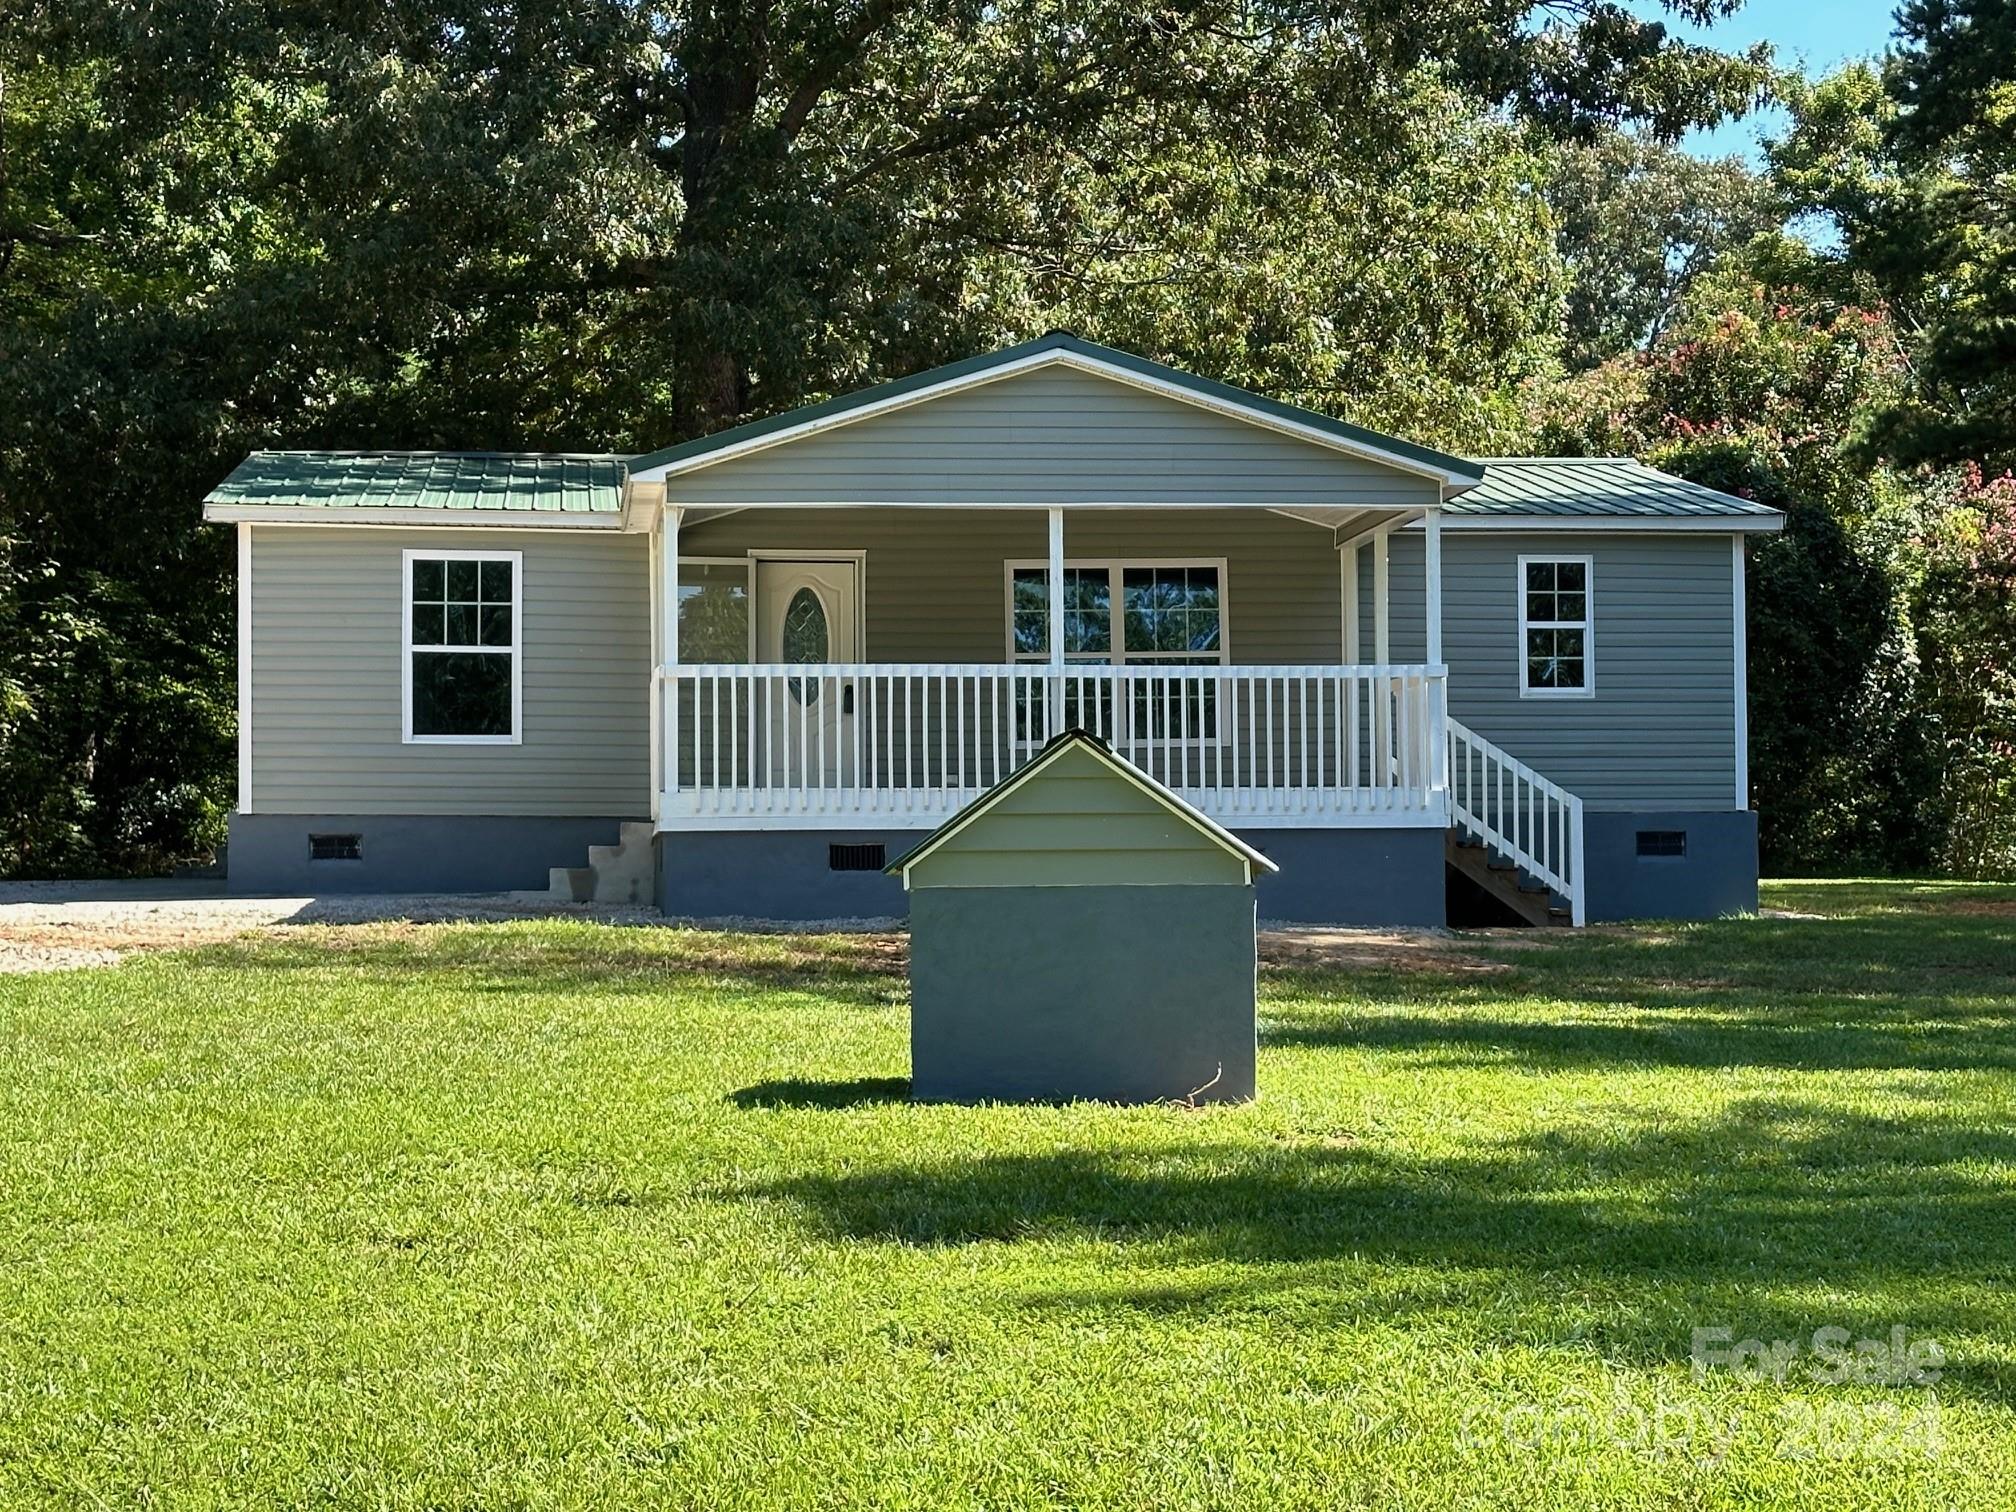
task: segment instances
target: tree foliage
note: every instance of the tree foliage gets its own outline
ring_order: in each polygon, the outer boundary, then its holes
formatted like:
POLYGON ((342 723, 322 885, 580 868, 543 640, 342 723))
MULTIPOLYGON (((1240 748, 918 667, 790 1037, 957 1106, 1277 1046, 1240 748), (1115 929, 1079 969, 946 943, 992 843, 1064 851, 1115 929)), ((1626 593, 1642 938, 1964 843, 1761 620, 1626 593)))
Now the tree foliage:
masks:
POLYGON ((1559 250, 1568 279, 1562 358, 1570 370, 1583 370, 1626 352, 1651 350, 1678 314, 1691 286, 1733 252, 1780 225, 1768 184, 1737 158, 1704 160, 1673 145, 1614 130, 1592 142, 1562 148, 1547 179, 1546 196, 1554 213, 1559 250))
POLYGON ((1787 510, 1786 531, 1752 547, 1749 618, 1752 785, 1759 798, 1762 848, 1767 869, 1924 869, 1938 861, 1945 838, 1939 734, 1922 680, 1904 555, 1911 536, 1896 525, 1912 494, 1902 477, 1865 459, 1864 421, 1890 404, 1910 382, 1903 346, 1882 311, 1808 304, 1795 292, 1769 290, 1734 269, 1697 286, 1676 322, 1647 356, 1624 358, 1554 388, 1539 399, 1543 446, 1566 452, 1624 452, 1716 488, 1787 510))
POLYGON ((1882 298, 1910 334, 1916 384, 1880 418, 1886 449, 1900 460, 1950 466, 1974 461, 2000 472, 2016 465, 2016 136, 2016 9, 2005 0, 1913 0, 1898 10, 1898 44, 1881 67, 1855 64, 1795 99, 1795 127, 1770 155, 1789 208, 1826 215, 1840 231, 1839 249, 1811 259, 1810 281, 1882 298))

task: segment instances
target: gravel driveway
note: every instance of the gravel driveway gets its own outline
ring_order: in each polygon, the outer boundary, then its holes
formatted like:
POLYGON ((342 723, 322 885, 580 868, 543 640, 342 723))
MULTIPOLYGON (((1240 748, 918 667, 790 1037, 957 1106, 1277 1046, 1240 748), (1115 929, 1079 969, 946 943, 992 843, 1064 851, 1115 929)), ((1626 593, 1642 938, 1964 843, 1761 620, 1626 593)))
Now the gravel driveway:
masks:
POLYGON ((439 922, 561 916, 625 922, 662 922, 656 914, 644 909, 595 907, 544 901, 518 894, 376 895, 253 898, 224 895, 214 883, 162 881, 0 883, 0 974, 113 964, 129 951, 184 947, 231 939, 247 931, 310 924, 356 924, 394 921, 439 922))
MULTIPOLYGON (((194 946, 301 925, 474 922, 563 916, 618 924, 818 933, 840 931, 888 934, 898 962, 906 942, 901 920, 826 921, 799 925, 732 919, 693 921, 669 920, 652 909, 560 903, 525 894, 344 895, 252 898, 225 895, 214 882, 113 881, 0 883, 0 975, 114 964, 129 952, 194 946)), ((1505 971, 1508 967, 1455 945, 1444 930, 1271 926, 1263 921, 1258 943, 1262 960, 1275 965, 1472 975, 1505 971)), ((1503 946, 1545 944, 1547 931, 1491 931, 1503 946)))

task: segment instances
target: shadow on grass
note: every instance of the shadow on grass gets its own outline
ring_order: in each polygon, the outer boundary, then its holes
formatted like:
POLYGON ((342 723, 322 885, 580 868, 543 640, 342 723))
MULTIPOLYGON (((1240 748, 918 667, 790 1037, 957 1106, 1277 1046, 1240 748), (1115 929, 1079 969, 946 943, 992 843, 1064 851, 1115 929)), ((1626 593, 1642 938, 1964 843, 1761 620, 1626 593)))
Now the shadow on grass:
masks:
POLYGON ((1263 970, 1263 1043, 1274 1048, 1355 1048, 1410 1053, 1441 1064, 1501 1064, 1511 1059, 1549 1070, 1616 1064, 1999 1072, 2016 1069, 2016 917, 1899 912, 1819 920, 1749 919, 1470 941, 1472 949, 1508 968, 1500 975, 1464 979, 1381 972, 1339 973, 1298 965, 1263 970))
POLYGON ((1675 1003, 1641 1003, 1627 1020, 1604 1023, 1589 1006, 1567 1008, 1559 1024, 1474 1013, 1437 1013, 1432 1006, 1392 1004, 1392 1012, 1283 1013, 1271 1018, 1261 1037, 1263 1045, 1276 1048, 1354 1048, 1412 1053, 1436 1065, 1493 1065, 1515 1060, 1536 1068, 1567 1070, 1605 1065, 1704 1068, 1747 1066, 1795 1069, 1969 1071, 2016 1071, 2016 1005, 1968 1016, 1973 1022, 1848 1025, 1789 1009, 1762 1007, 1750 1012, 1709 1014, 1675 1003))
POLYGON ((592 989, 598 993, 645 995, 715 986, 751 993, 805 993, 848 1006, 880 1009, 900 1006, 907 1000, 901 937, 869 934, 726 934, 673 926, 612 928, 590 922, 515 921, 441 924, 385 924, 292 927, 196 950, 191 956, 201 964, 231 969, 338 972, 405 987, 438 975, 445 990, 551 991, 592 989))
MULTIPOLYGON (((2016 1130, 1981 1126, 1933 1109, 1905 1119, 1858 1117, 1812 1101, 1751 1100, 1710 1119, 1543 1132, 1460 1156, 1422 1160, 1367 1146, 1212 1144, 985 1156, 795 1176, 738 1195, 793 1203, 825 1236, 926 1247, 1087 1240, 1132 1251, 1110 1266, 1117 1278, 1157 1264, 1208 1265, 1203 1281, 1031 1296, 1031 1307, 1216 1311, 1277 1306, 1315 1327, 1416 1312, 1459 1313, 1505 1336, 1570 1338, 1616 1359, 1655 1364, 1686 1360, 1693 1325, 1733 1325, 1737 1337, 1806 1337, 1826 1323, 1879 1333, 1900 1322, 1919 1332, 2000 1336, 2006 1332, 2006 1290, 2016 1276, 2016 1130)), ((1958 1389, 2007 1399, 2016 1392, 2016 1366, 1986 1356, 1954 1364, 1958 1389)))
POLYGON ((910 1101, 911 1081, 902 1077, 867 1077, 841 1081, 789 1079, 760 1082, 728 1094, 726 1100, 745 1110, 766 1109, 841 1109, 910 1101))

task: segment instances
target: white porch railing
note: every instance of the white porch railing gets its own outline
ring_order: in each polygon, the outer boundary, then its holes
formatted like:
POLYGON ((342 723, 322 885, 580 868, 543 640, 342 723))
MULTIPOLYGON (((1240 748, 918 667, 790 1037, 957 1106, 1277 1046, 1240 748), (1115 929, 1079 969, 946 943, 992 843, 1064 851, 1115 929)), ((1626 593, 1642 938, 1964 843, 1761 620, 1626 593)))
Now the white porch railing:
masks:
POLYGON ((1449 747, 1448 776, 1452 824, 1460 832, 1474 837, 1568 900, 1575 927, 1587 922, 1582 800, 1453 719, 1447 721, 1449 747))
POLYGON ((658 677, 665 753, 660 823, 673 828, 933 825, 1015 770, 1061 730, 1081 727, 1108 741, 1118 753, 1223 822, 1273 824, 1446 823, 1443 737, 1446 669, 1427 666, 1289 666, 1069 665, 1059 672, 1044 664, 864 664, 856 665, 696 665, 662 669, 658 677))

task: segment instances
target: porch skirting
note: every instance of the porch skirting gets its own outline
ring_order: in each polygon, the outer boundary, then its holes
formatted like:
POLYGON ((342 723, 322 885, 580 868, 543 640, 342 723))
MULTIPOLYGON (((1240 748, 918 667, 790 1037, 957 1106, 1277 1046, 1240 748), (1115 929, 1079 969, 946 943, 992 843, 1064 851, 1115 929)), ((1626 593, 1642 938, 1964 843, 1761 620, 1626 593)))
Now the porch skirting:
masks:
MULTIPOLYGON (((895 860, 922 838, 916 829, 889 830, 685 831, 658 835, 658 906, 667 916, 700 919, 742 918, 770 922, 810 922, 907 917, 908 900, 899 881, 876 870, 834 870, 834 860, 867 862, 856 848, 880 845, 887 860, 895 860)), ((1258 913, 1261 920, 1308 924, 1440 926, 1446 921, 1443 830, 1419 826, 1404 828, 1251 829, 1241 836, 1282 868, 1258 882, 1258 913)))
POLYGON ((551 867, 582 865, 589 845, 617 843, 624 816, 597 817, 254 814, 230 815, 227 888, 232 894, 284 896, 546 890, 551 867), (357 859, 311 859, 311 836, 356 836, 357 859))

